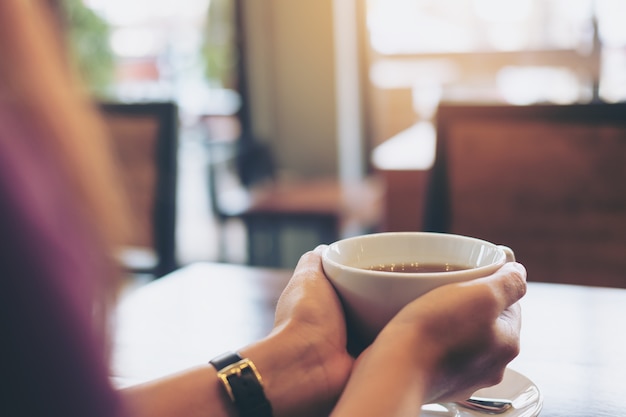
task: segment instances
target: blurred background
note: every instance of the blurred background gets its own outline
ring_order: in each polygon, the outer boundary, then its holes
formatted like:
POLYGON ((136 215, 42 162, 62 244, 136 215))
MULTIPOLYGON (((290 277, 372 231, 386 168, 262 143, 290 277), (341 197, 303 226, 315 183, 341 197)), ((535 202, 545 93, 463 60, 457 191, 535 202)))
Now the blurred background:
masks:
MULTIPOLYGON (((180 264, 203 260, 247 263, 247 233, 241 220, 223 221, 215 206, 216 193, 211 192, 212 143, 258 143, 270 150, 273 178, 290 179, 330 178, 345 184, 371 178, 385 190, 398 174, 410 177, 431 168, 436 134, 433 121, 440 102, 503 103, 511 104, 617 102, 626 100, 626 3, 619 0, 99 0, 64 0, 69 15, 71 43, 77 64, 96 97, 104 101, 127 102, 174 101, 179 109, 177 228, 177 253, 180 264)), ((393 210, 383 191, 381 207, 366 230, 418 230, 422 225, 416 215, 389 215, 393 210)), ((287 245, 292 252, 279 266, 292 266, 298 254, 316 244, 314 239, 287 245)), ((341 231, 342 236, 355 231, 349 228, 341 231)), ((410 194, 404 205, 411 208, 410 194)))

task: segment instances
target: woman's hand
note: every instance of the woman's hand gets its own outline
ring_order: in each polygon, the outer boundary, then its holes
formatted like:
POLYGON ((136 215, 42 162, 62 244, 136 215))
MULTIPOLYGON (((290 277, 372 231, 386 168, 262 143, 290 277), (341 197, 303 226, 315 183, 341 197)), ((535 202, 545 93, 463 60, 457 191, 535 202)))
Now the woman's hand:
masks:
MULTIPOLYGON (((346 351, 346 332, 342 308, 336 293, 324 274, 321 265, 321 247, 302 256, 288 285, 280 297, 276 310, 274 328, 270 335, 239 350, 241 355, 252 360, 261 374, 264 392, 271 404, 274 417, 327 417, 334 406, 349 377, 353 361, 346 351)), ((129 388, 122 393, 130 415, 157 417, 185 416, 192 417, 231 417, 239 415, 217 377, 215 368, 207 363, 185 371, 129 388)))
POLYGON ((401 310, 387 325, 372 344, 359 356, 347 386, 333 415, 387 416, 400 415, 418 415, 422 403, 449 401, 467 398, 477 389, 496 384, 501 380, 506 366, 519 352, 520 312, 517 302, 526 292, 526 272, 522 264, 508 263, 491 276, 468 282, 443 286, 420 297, 401 310))
POLYGON ((275 416, 327 416, 337 400, 347 381, 353 364, 353 359, 346 350, 346 329, 343 311, 338 297, 323 271, 321 261, 322 245, 314 251, 306 253, 301 257, 290 281, 279 299, 275 314, 275 326, 268 338, 242 351, 254 360, 263 376, 266 393, 272 404, 275 416))
POLYGON ((521 325, 521 311, 517 301, 526 293, 526 272, 523 266, 517 263, 508 263, 491 276, 464 283, 442 287, 424 295, 401 311, 388 325, 387 333, 380 336, 392 338, 399 333, 410 333, 412 327, 419 335, 418 348, 422 357, 432 361, 425 401, 459 400, 468 397, 479 388, 494 385, 501 381, 506 365, 519 354, 519 340, 521 325))

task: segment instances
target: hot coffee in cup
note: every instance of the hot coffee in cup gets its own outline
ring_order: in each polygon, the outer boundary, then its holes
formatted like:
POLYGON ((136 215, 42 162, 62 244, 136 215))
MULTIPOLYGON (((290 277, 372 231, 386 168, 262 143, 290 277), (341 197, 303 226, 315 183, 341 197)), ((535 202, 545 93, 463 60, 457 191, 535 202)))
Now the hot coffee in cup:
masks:
POLYGON ((516 260, 512 251, 507 247, 470 237, 450 234, 419 232, 395 232, 363 235, 334 242, 327 247, 322 255, 323 269, 342 300, 349 323, 364 340, 371 341, 385 325, 402 307, 423 294, 442 285, 470 280, 490 275, 507 262, 516 260))

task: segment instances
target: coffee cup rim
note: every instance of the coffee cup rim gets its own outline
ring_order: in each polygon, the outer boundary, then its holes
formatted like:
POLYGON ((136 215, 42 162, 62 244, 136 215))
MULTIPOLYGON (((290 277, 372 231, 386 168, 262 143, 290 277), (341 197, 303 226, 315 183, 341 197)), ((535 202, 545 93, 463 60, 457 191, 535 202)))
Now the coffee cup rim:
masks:
POLYGON ((456 276, 465 276, 469 274, 480 276, 487 272, 503 265, 506 261, 506 254, 500 245, 494 243, 486 240, 470 236, 456 234, 437 232, 380 232, 369 234, 350 237, 339 240, 332 243, 327 246, 322 253, 322 259, 323 263, 328 263, 334 267, 348 272, 361 274, 364 276, 391 276, 402 279, 416 279, 434 276, 444 276, 452 278, 456 276), (379 238, 383 236, 400 235, 433 236, 440 238, 446 238, 459 239, 473 242, 495 248, 499 252, 499 256, 492 262, 486 265, 461 270, 428 272, 401 272, 395 271, 373 270, 344 264, 336 261, 330 257, 331 251, 339 245, 344 244, 350 241, 379 238))

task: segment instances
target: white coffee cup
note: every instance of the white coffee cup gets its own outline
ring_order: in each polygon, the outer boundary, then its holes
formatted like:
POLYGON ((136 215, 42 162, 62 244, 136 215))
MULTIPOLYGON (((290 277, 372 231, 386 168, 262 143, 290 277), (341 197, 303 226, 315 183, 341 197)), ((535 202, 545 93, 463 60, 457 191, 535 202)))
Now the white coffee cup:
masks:
POLYGON ((442 285, 470 280, 490 275, 507 262, 516 260, 511 248, 475 238, 453 234, 418 232, 390 232, 357 236, 337 241, 329 245, 324 251, 322 257, 324 271, 342 300, 348 321, 355 331, 366 341, 371 341, 393 316, 408 303, 429 291, 442 285), (458 266, 464 268, 459 270, 432 272, 397 272, 401 266, 412 268, 416 263, 418 267, 437 265, 458 266), (395 265, 395 271, 384 271, 370 268, 395 265))

